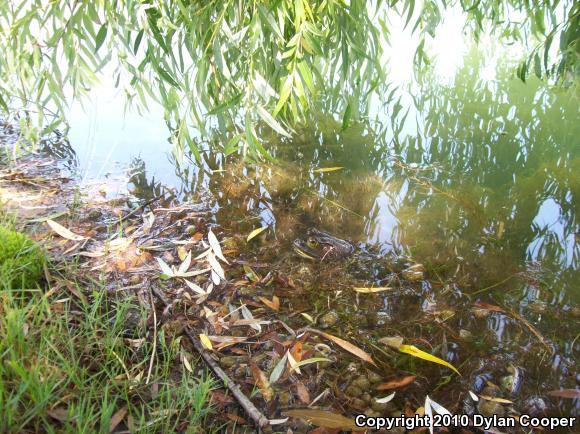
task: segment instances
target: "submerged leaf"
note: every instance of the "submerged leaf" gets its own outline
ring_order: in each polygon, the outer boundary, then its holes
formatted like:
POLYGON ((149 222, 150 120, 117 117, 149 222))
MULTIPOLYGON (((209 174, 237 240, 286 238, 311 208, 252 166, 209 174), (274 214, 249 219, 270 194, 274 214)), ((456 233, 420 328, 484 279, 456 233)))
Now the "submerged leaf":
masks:
POLYGON ((359 293, 374 293, 386 291, 393 289, 390 287, 368 287, 370 288, 362 287, 355 287, 354 290, 359 293))
POLYGON ((313 172, 318 173, 323 173, 336 171, 341 170, 345 167, 342 166, 338 166, 334 167, 329 167, 314 169, 313 172))
POLYGON ((376 386, 376 389, 380 391, 383 390, 390 390, 400 388, 408 385, 415 381, 416 377, 415 375, 409 375, 404 377, 394 380, 389 381, 385 383, 382 383, 376 386))
POLYGON ((394 397, 396 393, 397 392, 393 392, 393 393, 383 398, 375 398, 375 401, 380 404, 382 404, 390 402, 394 397))
POLYGON ((268 228, 268 226, 264 226, 253 230, 247 237, 247 242, 248 242, 255 237, 261 233, 268 228))
POLYGON ((74 233, 68 229, 56 222, 50 219, 47 219, 46 222, 52 230, 62 237, 74 241, 82 241, 88 238, 74 233))
POLYGON ((321 427, 345 430, 360 431, 360 427, 357 426, 354 420, 339 414, 324 410, 302 409, 296 409, 294 410, 288 410, 282 413, 286 416, 301 418, 314 425, 321 427))
POLYGON ((547 393, 548 395, 556 397, 573 399, 580 398, 580 390, 578 389, 559 389, 561 390, 556 390, 548 392, 547 393))
POLYGON ((354 345, 349 342, 335 336, 322 332, 320 332, 321 335, 328 339, 332 341, 347 351, 353 354, 358 357, 362 360, 376 366, 376 365, 370 354, 369 354, 360 348, 354 345))
POLYGON ((398 349, 399 351, 413 356, 425 360, 435 363, 443 365, 451 369, 459 375, 461 375, 457 369, 451 364, 444 360, 423 351, 412 345, 400 345, 398 349))

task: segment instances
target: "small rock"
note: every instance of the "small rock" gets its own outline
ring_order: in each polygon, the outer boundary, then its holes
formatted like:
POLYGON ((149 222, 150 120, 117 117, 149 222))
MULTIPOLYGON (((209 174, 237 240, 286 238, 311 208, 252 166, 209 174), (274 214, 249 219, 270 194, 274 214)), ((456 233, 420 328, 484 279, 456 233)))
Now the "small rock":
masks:
POLYGON ((546 414, 548 406, 542 397, 533 396, 525 400, 523 404, 524 413, 529 414, 532 416, 540 416, 546 414))
POLYGON ((363 413, 368 417, 380 417, 381 415, 380 413, 375 411, 372 409, 368 409, 363 413))
POLYGON ((382 376, 375 372, 371 371, 369 371, 367 375, 367 377, 369 380, 371 384, 376 384, 382 382, 383 379, 382 376))
POLYGON ((503 406, 499 403, 490 400, 480 399, 478 406, 478 410, 482 415, 490 417, 494 415, 501 416, 505 415, 505 410, 503 406))
POLYGON ((292 399, 292 396, 290 392, 286 390, 283 391, 282 391, 278 394, 279 400, 279 404, 282 406, 288 406, 290 403, 292 399))
POLYGON ((319 318, 318 322, 320 327, 323 328, 329 328, 337 324, 339 320, 339 318, 338 314, 334 311, 329 311, 321 317, 319 318))
POLYGON ((390 402, 384 403, 380 403, 375 400, 373 400, 371 407, 374 411, 378 412, 382 415, 386 414, 388 412, 393 410, 394 409, 394 405, 390 402))
POLYGON ((352 407, 360 411, 363 411, 367 409, 368 407, 367 403, 361 399, 357 398, 355 398, 350 401, 351 408, 352 407))
POLYGON ((219 362, 220 366, 224 369, 229 369, 235 366, 236 366, 237 362, 236 358, 231 356, 225 356, 221 358, 220 358, 219 362))
POLYGON ((363 391, 358 387, 352 384, 345 389, 345 394, 352 397, 360 397, 363 393, 363 391))
POLYGON ((368 390, 371 386, 371 384, 369 380, 366 376, 362 375, 353 380, 351 384, 359 388, 364 391, 364 390, 368 390))
POLYGON ((367 403, 370 403, 372 399, 372 396, 368 393, 364 392, 360 399, 367 403))

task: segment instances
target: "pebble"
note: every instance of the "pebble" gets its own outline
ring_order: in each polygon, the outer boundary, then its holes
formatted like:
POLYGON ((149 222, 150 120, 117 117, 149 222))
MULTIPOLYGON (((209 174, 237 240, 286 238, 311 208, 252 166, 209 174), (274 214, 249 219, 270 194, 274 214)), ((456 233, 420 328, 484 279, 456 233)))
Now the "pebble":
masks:
POLYGON ((478 406, 478 410, 482 415, 490 417, 494 415, 501 416, 505 415, 505 410, 503 406, 499 403, 490 400, 480 399, 478 406))
POLYGON ((353 380, 351 384, 359 388, 364 391, 364 390, 368 390, 371 386, 371 384, 369 380, 366 376, 362 375, 353 380))
POLYGON ((360 397, 363 393, 363 391, 358 387, 352 384, 345 389, 345 394, 352 397, 360 397))
POLYGON ((225 357, 220 358, 219 363, 222 368, 227 369, 234 367, 237 363, 237 361, 235 357, 227 356, 223 356, 225 357))
POLYGON ((339 317, 336 311, 329 311, 321 317, 319 318, 318 322, 320 327, 323 328, 329 328, 337 324, 339 320, 339 317))
POLYGON ((279 401, 279 404, 283 406, 288 406, 290 403, 292 399, 292 397, 291 393, 286 390, 282 391, 278 394, 279 401))
POLYGON ((375 400, 373 400, 371 407, 374 411, 378 412, 382 415, 386 414, 389 410, 393 410, 394 408, 393 404, 390 402, 384 403, 380 403, 375 400))
POLYGON ((376 384, 382 382, 383 379, 381 375, 375 372, 371 371, 369 373, 368 371, 367 377, 369 380, 371 384, 376 384))

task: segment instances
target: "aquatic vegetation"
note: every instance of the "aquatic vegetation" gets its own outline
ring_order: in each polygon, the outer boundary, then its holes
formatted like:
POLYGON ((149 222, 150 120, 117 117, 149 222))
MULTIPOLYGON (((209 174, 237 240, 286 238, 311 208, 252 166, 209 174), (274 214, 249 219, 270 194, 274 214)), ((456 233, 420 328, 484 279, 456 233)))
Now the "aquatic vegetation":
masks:
POLYGON ((34 288, 37 284, 42 275, 43 265, 45 262, 45 255, 39 245, 34 242, 25 235, 14 230, 0 225, 0 285, 6 285, 10 284, 13 288, 34 288))

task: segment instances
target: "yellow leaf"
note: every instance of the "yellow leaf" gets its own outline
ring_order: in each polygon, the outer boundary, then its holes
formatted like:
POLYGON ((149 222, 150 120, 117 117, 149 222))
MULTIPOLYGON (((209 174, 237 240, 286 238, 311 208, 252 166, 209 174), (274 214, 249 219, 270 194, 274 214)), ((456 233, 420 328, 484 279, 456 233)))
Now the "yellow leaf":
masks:
POLYGON ((247 242, 248 242, 255 237, 264 231, 268 228, 268 226, 264 226, 253 230, 248 236, 247 238, 247 242))
POLYGON ((208 336, 204 334, 200 334, 199 337, 201 344, 202 342, 203 347, 210 350, 213 349, 212 343, 211 342, 208 336))
POLYGON ((331 172, 340 170, 344 168, 345 167, 339 166, 335 166, 337 167, 333 167, 319 168, 314 170, 314 172, 319 173, 331 172))
POLYGON ((393 288, 389 287, 372 287, 368 288, 364 287, 356 287, 353 289, 357 292, 362 293, 375 293, 390 290, 393 288))
POLYGON ((301 313, 302 316, 312 323, 314 323, 314 320, 312 316, 306 313, 301 313))
POLYGON ((183 363, 186 369, 191 373, 193 373, 193 370, 186 356, 183 356, 183 363))
POLYGON ((423 351, 412 345, 400 345, 398 349, 399 351, 413 356, 425 360, 435 363, 443 365, 451 369, 458 374, 461 375, 459 371, 452 365, 446 361, 423 351))
POLYGON ((75 241, 81 241, 87 239, 87 237, 81 236, 74 233, 68 229, 53 220, 47 219, 46 221, 50 228, 59 235, 64 238, 75 241))

